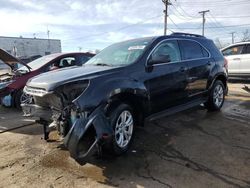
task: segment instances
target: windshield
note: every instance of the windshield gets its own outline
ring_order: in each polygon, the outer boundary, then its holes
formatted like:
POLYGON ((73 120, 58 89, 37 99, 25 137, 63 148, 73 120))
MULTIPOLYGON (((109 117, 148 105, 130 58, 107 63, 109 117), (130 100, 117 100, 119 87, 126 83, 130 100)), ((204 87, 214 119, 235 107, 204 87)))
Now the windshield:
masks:
MULTIPOLYGON (((32 70, 36 70, 40 68, 46 64, 50 61, 54 59, 54 57, 55 59, 57 55, 53 54, 54 55, 50 55, 44 56, 33 61, 27 64, 30 68, 31 67, 32 70)), ((27 67, 23 66, 19 68, 18 71, 27 71, 28 69, 27 67)))
POLYGON ((111 45, 103 50, 98 54, 88 61, 85 65, 90 65, 111 66, 119 66, 128 65, 134 63, 145 50, 146 48, 152 40, 152 38, 142 38, 144 39, 139 39, 135 40, 127 41, 111 45))

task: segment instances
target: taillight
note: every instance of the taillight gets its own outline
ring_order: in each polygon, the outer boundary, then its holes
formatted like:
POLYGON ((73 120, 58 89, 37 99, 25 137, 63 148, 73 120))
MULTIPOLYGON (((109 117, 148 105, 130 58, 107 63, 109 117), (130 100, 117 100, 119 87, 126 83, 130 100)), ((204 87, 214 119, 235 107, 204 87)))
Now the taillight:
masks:
POLYGON ((224 66, 227 70, 228 68, 228 61, 225 57, 224 59, 224 66))

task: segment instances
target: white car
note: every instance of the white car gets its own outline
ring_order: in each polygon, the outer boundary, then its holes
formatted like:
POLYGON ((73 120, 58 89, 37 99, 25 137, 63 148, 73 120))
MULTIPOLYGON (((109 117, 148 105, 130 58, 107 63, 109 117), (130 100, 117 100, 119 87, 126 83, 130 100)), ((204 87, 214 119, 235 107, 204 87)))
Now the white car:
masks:
POLYGON ((228 62, 228 68, 229 76, 232 77, 246 77, 250 78, 250 40, 249 42, 245 42, 237 43, 231 45, 221 50, 228 62))

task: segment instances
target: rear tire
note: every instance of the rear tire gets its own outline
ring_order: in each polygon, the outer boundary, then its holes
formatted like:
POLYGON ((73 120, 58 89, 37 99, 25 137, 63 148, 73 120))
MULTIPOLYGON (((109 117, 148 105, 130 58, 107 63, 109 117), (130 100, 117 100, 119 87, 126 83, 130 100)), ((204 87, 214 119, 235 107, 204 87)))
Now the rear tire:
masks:
POLYGON ((128 105, 123 103, 119 105, 110 113, 111 126, 113 127, 114 133, 112 140, 111 147, 112 153, 116 155, 120 155, 128 151, 129 148, 131 144, 134 132, 135 124, 135 119, 133 109, 128 105))
POLYGON ((216 80, 213 85, 212 89, 210 91, 209 95, 208 100, 205 104, 206 108, 210 111, 219 111, 223 105, 224 104, 225 94, 225 87, 223 83, 219 80, 216 80))

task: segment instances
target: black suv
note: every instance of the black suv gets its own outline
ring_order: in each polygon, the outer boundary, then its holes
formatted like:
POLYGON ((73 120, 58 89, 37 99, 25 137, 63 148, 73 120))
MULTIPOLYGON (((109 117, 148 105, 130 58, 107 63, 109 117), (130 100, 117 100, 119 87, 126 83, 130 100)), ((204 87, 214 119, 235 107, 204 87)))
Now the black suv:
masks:
POLYGON ((64 138, 64 142, 72 157, 79 161, 85 160, 94 151, 100 151, 104 148, 109 150, 118 155, 128 150, 136 126, 142 126, 145 120, 151 120, 202 104, 209 110, 218 110, 222 107, 227 89, 227 64, 223 56, 211 40, 199 35, 180 33, 175 33, 168 36, 153 37, 130 40, 112 45, 102 51, 80 68, 69 68, 46 73, 33 78, 28 82, 24 90, 28 94, 33 96, 35 104, 23 105, 24 110, 40 118, 45 130, 45 138, 48 139, 49 130, 53 127, 57 128, 59 132, 64 138))

